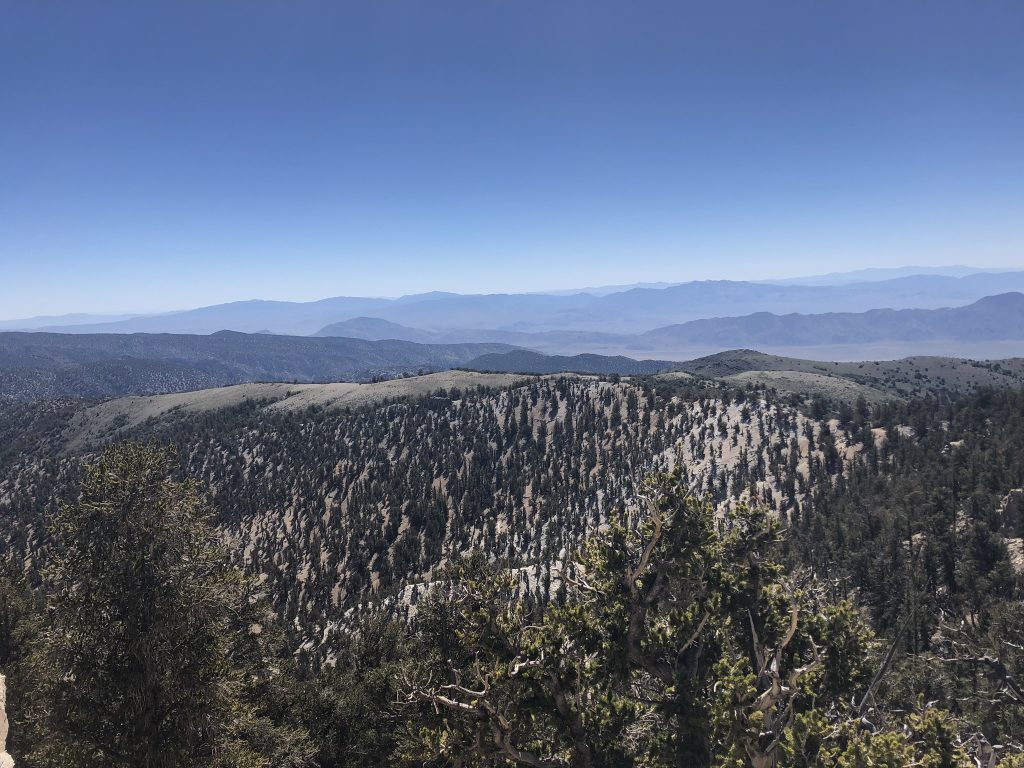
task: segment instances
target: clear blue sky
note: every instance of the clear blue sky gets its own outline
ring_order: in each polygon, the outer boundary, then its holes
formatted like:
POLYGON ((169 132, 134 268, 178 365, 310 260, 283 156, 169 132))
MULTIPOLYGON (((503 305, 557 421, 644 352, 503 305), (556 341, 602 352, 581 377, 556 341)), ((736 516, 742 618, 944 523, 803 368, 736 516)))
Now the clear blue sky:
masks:
POLYGON ((73 311, 163 310, 252 297, 307 300, 332 295, 391 295, 437 289, 471 292, 518 291, 637 281, 784 276, 906 263, 1024 266, 1024 6, 1020 0, 863 2, 554 0, 539 2, 240 1, 60 3, 43 0, 0 0, 0 318, 73 311))

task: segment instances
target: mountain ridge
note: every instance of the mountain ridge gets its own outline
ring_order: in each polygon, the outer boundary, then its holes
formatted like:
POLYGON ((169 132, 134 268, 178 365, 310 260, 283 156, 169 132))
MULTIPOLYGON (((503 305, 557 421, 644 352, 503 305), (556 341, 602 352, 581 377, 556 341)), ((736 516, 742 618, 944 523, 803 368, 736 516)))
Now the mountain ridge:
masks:
POLYGON ((512 351, 513 346, 498 344, 425 345, 396 340, 374 342, 356 339, 295 337, 222 331, 209 335, 149 334, 67 334, 0 332, 0 395, 32 398, 70 396, 98 398, 122 395, 179 391, 259 381, 327 382, 365 380, 424 370, 445 370, 490 352, 512 351))
POLYGON ((308 303, 254 300, 223 304, 108 323, 48 326, 42 330, 73 333, 172 332, 202 334, 226 328, 246 332, 265 330, 291 335, 313 335, 331 324, 371 316, 424 331, 487 330, 514 332, 573 331, 636 334, 664 326, 721 315, 723 306, 741 307, 748 311, 785 312, 795 307, 804 312, 844 311, 859 312, 883 307, 929 309, 967 304, 989 294, 1024 289, 1024 271, 997 273, 979 273, 962 277, 922 275, 840 285, 793 285, 731 280, 694 281, 658 288, 635 287, 605 295, 573 294, 501 293, 466 295, 437 292, 391 299, 337 296, 308 303))
MULTIPOLYGON (((506 343, 550 354, 595 354, 637 356, 677 360, 737 347, 781 348, 792 347, 847 346, 852 356, 857 346, 893 341, 909 346, 943 342, 971 343, 985 341, 1024 341, 1024 293, 1010 292, 984 297, 966 306, 931 309, 874 309, 859 313, 832 312, 813 314, 794 312, 782 315, 764 312, 738 316, 719 316, 656 328, 640 334, 616 334, 580 331, 519 332, 493 329, 431 331, 405 326, 380 318, 360 318, 324 327, 317 336, 340 334, 372 339, 391 338, 439 343, 461 341, 506 343)), ((905 354, 927 352, 923 346, 920 350, 908 349, 905 354)), ((965 348, 964 354, 975 353, 965 348)))

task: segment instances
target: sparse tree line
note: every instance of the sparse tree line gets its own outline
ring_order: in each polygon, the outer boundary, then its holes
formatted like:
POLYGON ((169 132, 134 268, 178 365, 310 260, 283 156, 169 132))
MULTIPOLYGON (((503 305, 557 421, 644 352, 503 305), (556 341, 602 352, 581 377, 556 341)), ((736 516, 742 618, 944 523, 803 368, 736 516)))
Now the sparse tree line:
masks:
MULTIPOLYGON (((638 477, 666 468, 680 449, 693 489, 720 504, 745 498, 781 511, 801 502, 812 482, 798 458, 810 464, 815 480, 842 471, 842 462, 827 462, 815 436, 806 441, 808 420, 790 406, 765 400, 764 393, 685 384, 635 384, 565 378, 538 380, 526 386, 500 390, 446 390, 421 399, 346 411, 273 412, 256 403, 221 411, 187 414, 135 429, 129 437, 175 445, 181 475, 197 478, 213 495, 219 527, 248 571, 265 576, 271 604, 289 627, 296 625, 315 663, 325 659, 333 643, 320 640, 333 633, 348 610, 387 599, 408 602, 408 585, 431 580, 436 569, 458 553, 478 549, 518 565, 540 566, 541 571, 577 545, 621 500, 632 497, 638 477)), ((16 522, 5 531, 13 552, 31 564, 45 560, 44 516, 71 495, 79 480, 78 457, 41 441, 15 454, 0 481, 0 511, 16 522)), ((523 586, 538 603, 550 600, 548 573, 523 586)))
MULTIPOLYGON (((272 420, 256 435, 252 409, 176 425, 177 458, 143 445, 121 445, 33 491, 65 498, 47 522, 41 583, 26 583, 20 559, 0 583, 0 670, 9 676, 10 748, 20 766, 451 766, 1022 766, 1024 609, 1009 546, 1024 533, 1024 503, 1008 491, 1024 484, 1024 392, 1010 391, 870 407, 865 403, 808 402, 809 421, 788 408, 763 408, 771 393, 732 391, 699 421, 686 418, 709 393, 610 385, 580 408, 569 384, 513 393, 451 393, 432 401, 348 414, 272 420), (419 452, 450 462, 462 521, 529 486, 543 489, 550 509, 563 489, 623 473, 630 481, 601 486, 609 505, 602 519, 554 542, 572 550, 543 583, 523 592, 520 567, 534 558, 555 562, 556 545, 528 537, 504 539, 485 525, 446 552, 478 551, 435 567, 413 610, 390 599, 357 614, 317 653, 293 651, 305 639, 295 620, 317 604, 289 566, 267 580, 263 566, 239 571, 235 535, 248 510, 279 498, 253 499, 254 477, 292 498, 322 498, 322 486, 290 477, 281 457, 304 441, 318 461, 361 460, 372 443, 385 452, 359 493, 395 498, 418 470, 423 491, 438 479, 419 452), (666 447, 681 439, 717 468, 697 485, 686 466, 643 483, 643 449, 628 435, 657 435, 666 447), (716 469, 753 434, 777 438, 725 471, 716 469), (233 461, 230 440, 263 455, 224 474, 211 457, 233 461), (603 437, 555 444, 555 422, 564 441, 567 429, 603 437), (509 449, 497 451, 487 413, 494 414, 509 449), (384 457, 409 472, 387 479, 384 457), (459 441, 476 433, 473 462, 459 441), (572 472, 594 445, 594 463, 572 472), (396 447, 412 443, 420 450, 404 457, 396 447), (572 462, 556 459, 573 445, 572 462), (80 480, 81 494, 62 490, 80 480)), ((269 533, 292 548, 311 541, 301 514, 290 531, 269 533)), ((419 528, 451 526, 452 506, 438 503, 436 523, 425 513, 419 528)), ((578 526, 571 516, 555 517, 548 525, 578 526)), ((389 552, 387 527, 373 535, 389 552)), ((531 531, 537 522, 525 514, 518 529, 531 531)))

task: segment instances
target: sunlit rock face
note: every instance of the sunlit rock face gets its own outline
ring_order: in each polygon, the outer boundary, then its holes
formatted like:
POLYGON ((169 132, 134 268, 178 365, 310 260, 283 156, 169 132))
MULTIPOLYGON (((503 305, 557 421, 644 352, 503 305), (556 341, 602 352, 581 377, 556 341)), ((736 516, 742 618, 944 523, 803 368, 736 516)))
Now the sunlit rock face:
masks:
POLYGON ((6 752, 6 741, 9 729, 8 720, 6 712, 6 682, 4 676, 0 674, 0 768, 13 768, 14 764, 14 759, 6 752))

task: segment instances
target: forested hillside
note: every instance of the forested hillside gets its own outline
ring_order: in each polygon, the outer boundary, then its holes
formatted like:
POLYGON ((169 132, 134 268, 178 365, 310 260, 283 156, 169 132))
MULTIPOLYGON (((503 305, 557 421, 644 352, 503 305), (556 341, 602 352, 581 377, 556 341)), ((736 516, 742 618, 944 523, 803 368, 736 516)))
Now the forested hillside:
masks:
POLYGON ((475 358, 467 363, 466 367, 473 370, 541 374, 550 374, 566 372, 609 375, 613 374, 632 375, 656 373, 670 369, 673 365, 670 361, 660 360, 635 360, 627 357, 584 354, 570 356, 558 355, 546 355, 526 350, 517 350, 506 353, 491 353, 475 358))
POLYGON ((987 388, 1000 389, 1024 386, 1024 357, 998 360, 978 360, 950 357, 920 356, 897 359, 844 362, 802 359, 762 353, 752 349, 738 349, 675 364, 673 370, 708 378, 722 379, 735 385, 757 384, 799 396, 831 392, 832 400, 855 399, 859 395, 876 400, 901 400, 909 398, 958 396, 987 388), (844 386, 848 382, 858 386, 844 386))
MULTIPOLYGON (((253 404, 195 416, 177 416, 121 435, 175 444, 186 471, 212 488, 222 528, 251 570, 267 576, 281 610, 302 628, 302 639, 331 650, 324 639, 351 605, 401 593, 405 603, 444 561, 459 553, 483 550, 523 565, 544 565, 534 572, 524 571, 524 585, 539 595, 550 590, 546 567, 565 555, 607 514, 608 507, 633 497, 635 483, 651 471, 672 466, 681 455, 698 491, 749 496, 748 484, 783 508, 800 497, 794 485, 783 498, 783 453, 795 439, 807 452, 806 419, 793 409, 753 400, 743 405, 722 399, 716 390, 693 389, 694 401, 657 393, 657 387, 567 378, 534 380, 530 385, 499 391, 442 390, 421 400, 348 411, 279 412, 253 404)), ((15 529, 28 534, 12 545, 34 557, 44 542, 37 524, 40 511, 61 496, 60 489, 73 487, 77 464, 73 456, 52 458, 49 445, 41 458, 17 461, 0 487, 8 512, 25 524, 15 529)))
POLYGON ((78 334, 0 332, 0 395, 25 399, 70 397, 103 398, 132 394, 176 392, 258 381, 312 382, 354 381, 451 368, 484 354, 513 350, 506 344, 465 344, 427 345, 401 341, 368 341, 344 338, 307 338, 223 331, 210 335, 134 334, 78 334))
MULTIPOLYGON (((777 393, 757 383, 671 375, 624 380, 573 376, 530 377, 495 388, 446 386, 396 399, 350 402, 322 399, 305 408, 279 407, 286 394, 238 399, 225 407, 160 409, 148 421, 104 416, 108 438, 154 441, 176 448, 176 476, 194 478, 210 493, 219 535, 235 563, 257 578, 310 687, 339 675, 345 686, 363 686, 378 710, 353 715, 353 701, 334 699, 347 716, 344 735, 314 716, 304 727, 328 739, 380 741, 391 765, 432 753, 440 766, 458 754, 476 754, 480 766, 516 763, 507 749, 479 752, 458 720, 430 721, 442 691, 407 668, 407 683, 398 675, 407 653, 427 655, 440 600, 457 583, 509 615, 458 640, 469 659, 522 624, 545 622, 553 639, 579 621, 613 632, 617 608, 585 620, 557 613, 585 597, 597 562, 587 542, 603 541, 621 523, 630 536, 649 536, 644 500, 667 493, 647 484, 652 473, 675 472, 677 506, 706 501, 715 536, 749 528, 759 557, 774 558, 796 579, 775 584, 765 571, 765 595, 795 590, 802 662, 814 666, 818 647, 838 642, 825 627, 806 626, 814 611, 846 600, 867 633, 837 688, 847 696, 872 695, 863 706, 894 724, 922 696, 961 719, 948 726, 973 754, 995 755, 992 745, 1024 738, 1012 675, 1019 670, 1021 570, 1024 566, 1024 391, 987 389, 923 399, 824 398, 777 393), (416 721, 436 735, 404 739, 380 724, 416 721), (762 538, 748 509, 763 513, 786 532, 762 538), (359 644, 376 631, 389 638, 376 657, 359 644), (395 696, 411 696, 406 709, 390 710, 395 696), (871 684, 872 668, 886 679, 871 684)), ((37 585, 52 542, 45 521, 76 496, 83 466, 105 441, 103 433, 77 433, 87 402, 11 402, 0 425, 0 509, 7 560, 37 585)), ((790 609, 748 595, 756 642, 789 644, 774 628, 790 609)), ((716 765, 851 765, 860 763, 782 761, 782 742, 769 749, 775 762, 707 762, 716 765)), ((498 735, 538 754, 527 727, 514 719, 498 735)), ((482 673, 442 655, 434 669, 463 680, 482 673)), ((509 656, 489 656, 496 682, 514 662, 535 658, 523 648, 509 656)), ((547 717, 514 682, 505 705, 547 717)), ((640 704, 616 688, 615 723, 640 704)), ((445 620, 473 627, 480 617, 457 604, 445 620)), ((701 637, 708 622, 687 614, 678 632, 701 637)), ((320 756, 323 765, 374 764, 346 762, 337 743, 320 756)), ((724 623, 714 629, 721 652, 736 641, 724 623)), ((672 563, 676 547, 694 546, 684 530, 662 555, 672 563)), ((589 765, 554 753, 537 765, 589 765)), ((468 722, 489 728, 490 714, 477 709, 468 722)), ((607 765, 637 764, 639 752, 627 752, 607 765)), ((661 757, 676 765, 675 748, 666 742, 661 757)), ((552 720, 551 743, 558 743, 561 725, 552 720)), ((593 694, 574 688, 578 707, 593 694)), ((582 625, 568 635, 576 642, 587 636, 582 625)))

